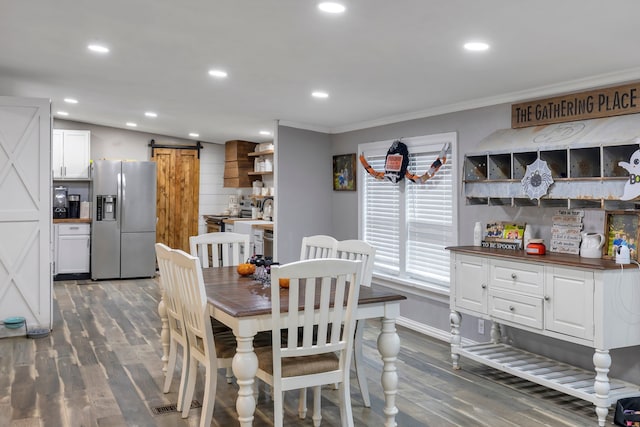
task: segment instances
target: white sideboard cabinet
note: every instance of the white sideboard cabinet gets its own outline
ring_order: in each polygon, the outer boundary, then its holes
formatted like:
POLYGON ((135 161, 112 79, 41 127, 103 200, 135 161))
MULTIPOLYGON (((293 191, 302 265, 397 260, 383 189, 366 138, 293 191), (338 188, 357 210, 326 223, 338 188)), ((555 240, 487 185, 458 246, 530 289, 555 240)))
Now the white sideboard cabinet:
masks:
POLYGON ((635 385, 608 377, 611 364, 610 349, 640 345, 640 270, 634 265, 620 266, 609 260, 584 258, 566 254, 528 255, 523 251, 513 251, 466 246, 448 248, 451 252, 451 348, 453 367, 459 370, 461 355, 500 370, 590 402, 595 405, 599 426, 604 426, 609 407, 620 398, 640 395, 640 388, 635 385), (503 338, 501 325, 517 328, 552 338, 583 345, 593 349, 594 371, 582 369, 507 344, 503 338), (463 345, 460 330, 463 314, 493 321, 489 342, 463 345))
POLYGON ((90 131, 86 130, 71 130, 53 129, 52 140, 52 161, 53 179, 60 180, 68 179, 79 180, 90 178, 90 131))

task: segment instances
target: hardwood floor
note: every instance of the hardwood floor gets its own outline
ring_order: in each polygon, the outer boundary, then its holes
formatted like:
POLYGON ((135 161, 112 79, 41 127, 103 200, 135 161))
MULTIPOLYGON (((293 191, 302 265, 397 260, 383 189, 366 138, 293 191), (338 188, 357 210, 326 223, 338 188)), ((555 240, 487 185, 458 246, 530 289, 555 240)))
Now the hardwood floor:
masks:
MULTIPOLYGON (((160 323, 157 310, 159 292, 155 280, 127 280, 123 281, 80 281, 54 282, 54 329, 49 337, 38 339, 18 337, 0 339, 0 427, 61 426, 198 426, 200 409, 195 404, 188 419, 183 419, 173 410, 156 416, 152 409, 176 403, 179 374, 175 373, 170 393, 162 394, 160 323)), ((448 344, 399 327, 402 348, 397 366, 400 380, 397 402, 399 413, 396 418, 398 426, 452 427, 457 426, 596 426, 597 422, 592 405, 462 358, 462 370, 454 371, 451 366, 448 344)), ((363 408, 356 381, 351 381, 355 426, 383 426, 383 395, 379 380, 382 366, 375 344, 378 325, 370 321, 365 333, 365 355, 368 366, 372 408, 363 408)), ((220 370, 213 426, 237 425, 235 418, 236 384, 226 384, 224 373, 220 370)), ((323 426, 339 426, 338 392, 325 387, 322 402, 323 426)), ((272 402, 265 387, 261 384, 254 426, 272 426, 272 402)), ((297 393, 289 392, 285 404, 285 425, 313 426, 309 415, 303 422, 297 418, 297 393)), ((202 374, 194 398, 202 400, 202 374)), ((606 423, 611 423, 612 409, 606 423)))

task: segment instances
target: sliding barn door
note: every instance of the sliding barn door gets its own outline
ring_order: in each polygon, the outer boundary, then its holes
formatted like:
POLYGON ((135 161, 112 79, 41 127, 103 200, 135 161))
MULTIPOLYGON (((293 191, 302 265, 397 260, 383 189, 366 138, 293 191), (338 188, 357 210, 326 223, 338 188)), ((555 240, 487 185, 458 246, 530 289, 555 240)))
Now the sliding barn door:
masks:
POLYGON ((153 159, 157 164, 157 208, 158 222, 156 228, 156 241, 163 243, 173 248, 179 248, 189 253, 189 237, 198 234, 199 188, 199 164, 198 151, 189 149, 155 148, 153 159))
POLYGON ((52 286, 51 257, 51 239, 52 219, 51 200, 51 131, 50 102, 45 99, 0 97, 0 314, 3 318, 11 316, 23 316, 29 328, 38 327, 51 328, 52 286))

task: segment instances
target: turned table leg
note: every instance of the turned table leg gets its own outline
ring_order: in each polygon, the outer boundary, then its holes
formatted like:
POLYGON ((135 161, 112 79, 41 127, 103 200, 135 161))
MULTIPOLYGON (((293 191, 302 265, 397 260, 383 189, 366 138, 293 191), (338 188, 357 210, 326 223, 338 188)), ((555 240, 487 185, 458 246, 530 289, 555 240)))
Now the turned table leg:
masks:
POLYGON ((400 349, 400 340, 395 327, 395 319, 383 318, 382 323, 381 332, 377 341, 377 347, 382 357, 383 365, 383 371, 381 381, 385 397, 385 407, 383 411, 386 417, 384 427, 396 427, 395 417, 398 412, 396 405, 396 397, 398 389, 398 378, 396 366, 396 362, 400 349))
POLYGON ((254 393, 253 386, 258 368, 258 361, 253 346, 253 336, 245 337, 240 337, 236 336, 237 344, 236 353, 233 358, 232 365, 233 373, 239 388, 236 403, 236 408, 238 415, 238 419, 241 427, 247 427, 252 426, 256 404, 254 393))
POLYGON ((598 419, 598 423, 601 427, 605 426, 606 415, 608 414, 609 406, 606 402, 608 400, 610 391, 610 381, 608 377, 609 369, 611 365, 611 358, 608 350, 602 350, 596 349, 593 357, 593 361, 596 373, 594 384, 595 397, 600 401, 596 405, 596 409, 595 409, 598 419))
POLYGON ((162 370, 165 375, 167 375, 167 371, 169 356, 170 339, 170 335, 168 323, 168 318, 164 301, 165 293, 163 289, 161 289, 161 297, 160 301, 158 305, 158 311, 161 321, 161 333, 160 335, 163 352, 162 361, 162 370))
POLYGON ((461 316, 459 312, 453 310, 450 312, 451 338, 451 353, 453 369, 460 369, 459 362, 460 356, 456 350, 460 348, 461 344, 460 326, 461 322, 461 316))

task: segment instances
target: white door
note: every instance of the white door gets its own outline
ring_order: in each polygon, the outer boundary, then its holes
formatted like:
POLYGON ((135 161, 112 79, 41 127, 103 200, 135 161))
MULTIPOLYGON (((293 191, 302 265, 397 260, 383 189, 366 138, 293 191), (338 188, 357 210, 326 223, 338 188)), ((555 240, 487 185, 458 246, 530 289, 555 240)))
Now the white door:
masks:
POLYGON ((47 99, 0 97, 0 237, 0 312, 2 317, 24 316, 29 327, 42 327, 51 328, 52 285, 51 264, 51 236, 52 222, 51 199, 52 195, 51 160, 51 130, 50 103, 47 99))

